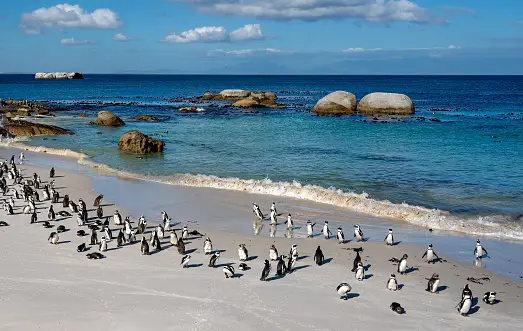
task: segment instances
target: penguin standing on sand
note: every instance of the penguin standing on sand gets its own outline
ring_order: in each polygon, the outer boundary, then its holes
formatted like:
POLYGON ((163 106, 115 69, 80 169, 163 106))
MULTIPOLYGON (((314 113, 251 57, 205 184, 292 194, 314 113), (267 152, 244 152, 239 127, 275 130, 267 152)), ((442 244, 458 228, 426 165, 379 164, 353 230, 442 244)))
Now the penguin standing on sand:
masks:
POLYGON ((98 245, 98 238, 97 233, 95 229, 93 229, 92 232, 90 240, 90 245, 98 245))
POLYGON ((100 206, 101 202, 104 197, 101 193, 100 195, 97 196, 94 201, 93 206, 96 207, 100 206))
POLYGON ((188 227, 186 226, 184 226, 182 230, 182 233, 181 238, 185 240, 189 239, 188 238, 189 233, 188 232, 188 227))
POLYGON ((262 212, 261 211, 260 207, 255 203, 253 203, 253 212, 259 219, 263 219, 264 217, 262 212))
POLYGON ((185 254, 185 245, 182 238, 179 238, 178 244, 177 245, 177 249, 178 253, 182 255, 185 254))
POLYGON ((294 243, 291 247, 289 254, 291 256, 297 259, 298 257, 297 245, 295 244, 294 243))
POLYGON ((245 245, 246 244, 240 244, 238 248, 239 259, 242 263, 243 262, 247 261, 248 257, 248 251, 245 245))
POLYGON ((345 239, 343 231, 341 227, 340 226, 337 230, 337 235, 338 243, 341 244, 345 243, 345 239))
POLYGON ((324 236, 325 239, 329 239, 331 234, 332 234, 330 230, 328 225, 328 221, 325 221, 324 226, 322 232, 324 236))
POLYGON ((87 212, 87 209, 86 204, 82 198, 80 198, 79 201, 79 205, 81 209, 82 210, 86 212, 87 212))
POLYGON ((359 242, 364 240, 363 233, 359 225, 357 224, 355 225, 354 226, 354 238, 356 238, 356 241, 359 242))
POLYGON ((319 245, 317 248, 314 256, 314 260, 318 266, 321 266, 323 264, 324 260, 324 255, 319 245))
POLYGON ((55 232, 51 232, 48 238, 48 240, 51 244, 56 245, 57 245, 58 241, 59 241, 59 237, 57 233, 55 232))
POLYGON ((101 241, 99 245, 99 250, 100 252, 104 252, 107 251, 107 240, 104 235, 103 237, 102 235, 101 241))
POLYGON ((482 259, 485 254, 488 258, 488 253, 486 249, 482 246, 479 239, 478 238, 474 252, 476 259, 482 259))
POLYGON ((53 166, 50 171, 50 178, 54 178, 55 174, 55 170, 53 166))
POLYGON ((189 255, 184 255, 182 258, 181 262, 182 268, 188 268, 190 259, 191 259, 191 256, 189 255))
POLYGON ((69 207, 71 211, 71 212, 76 213, 78 213, 78 207, 73 201, 69 201, 69 207))
POLYGON ((313 231, 314 225, 317 223, 313 223, 309 220, 308 222, 307 220, 307 238, 313 238, 313 231))
POLYGON ((492 305, 496 303, 497 301, 496 296, 496 292, 492 292, 488 291, 490 292, 486 292, 483 297, 483 302, 488 303, 486 304, 492 305))
POLYGON ((122 229, 120 229, 117 237, 117 247, 120 247, 124 245, 125 243, 125 237, 123 232, 122 229))
POLYGON ((422 258, 424 258, 426 257, 427 262, 430 263, 435 263, 435 259, 433 258, 439 259, 439 256, 433 251, 433 247, 432 244, 429 244, 427 249, 423 255, 422 258))
POLYGON ((204 251, 205 255, 208 255, 212 253, 212 242, 209 237, 207 237, 204 243, 204 251))
POLYGON ((98 205, 97 208, 97 212, 96 210, 97 216, 100 219, 102 219, 104 215, 103 213, 103 209, 101 205, 98 205))
POLYGON ((462 299, 458 305, 456 307, 459 313, 463 316, 467 316, 469 313, 472 306, 472 296, 467 294, 468 295, 464 295, 462 299))
POLYGON ((52 205, 50 205, 48 211, 48 220, 54 221, 56 220, 56 216, 52 205))
POLYGON ((129 236, 130 236, 132 232, 132 226, 130 222, 129 217, 126 217, 125 222, 124 220, 124 224, 125 234, 129 236))
POLYGON ((278 260, 276 274, 281 277, 285 275, 287 271, 286 265, 284 260, 285 256, 281 255, 278 260))
POLYGON ((172 229, 170 236, 170 241, 171 245, 176 246, 177 246, 178 242, 178 238, 176 232, 173 230, 172 229))
POLYGON ((64 195, 62 203, 63 204, 63 208, 68 208, 69 206, 69 195, 65 194, 67 195, 64 195))
POLYGON ((157 231, 155 232, 157 232, 159 237, 163 239, 164 237, 164 229, 162 225, 160 223, 157 227, 157 231))
POLYGON ((264 262, 264 267, 262 271, 261 278, 260 276, 260 281, 266 281, 268 276, 269 276, 271 269, 270 261, 266 260, 264 262))
POLYGON ((211 267, 215 268, 216 267, 216 263, 220 256, 220 254, 221 253, 217 252, 213 254, 210 259, 208 266, 211 267))
POLYGON ((162 250, 161 246, 161 242, 158 235, 157 231, 154 231, 152 237, 152 247, 156 249, 157 251, 161 251, 162 250))
POLYGON ((272 209, 270 216, 270 225, 277 225, 277 215, 275 211, 273 210, 272 209))
POLYGON ((287 271, 288 273, 292 273, 297 260, 295 257, 291 256, 288 257, 287 266, 287 271))
POLYGON ((473 297, 472 292, 470 289, 468 284, 466 284, 466 285, 462 291, 462 299, 466 296, 470 296, 471 298, 473 297))
POLYGON ((141 240, 141 254, 144 255, 149 255, 149 245, 146 240, 144 235, 141 240))
POLYGON ((107 226, 103 226, 102 229, 103 233, 104 232, 107 239, 108 240, 112 240, 113 238, 111 229, 107 226))
POLYGON ((357 269, 355 273, 355 276, 358 281, 363 281, 364 277, 365 277, 364 272, 365 272, 364 269, 362 262, 358 263, 357 269))
POLYGON ((384 240, 386 244, 386 245, 391 246, 393 245, 394 241, 393 237, 393 233, 392 229, 389 229, 389 231, 387 235, 384 240))
POLYGON ((276 261, 278 258, 278 252, 274 244, 272 245, 271 246, 269 252, 269 259, 272 261, 276 261))
POLYGON ((397 291, 398 289, 398 284, 396 278, 397 277, 393 274, 392 273, 387 282, 387 289, 389 289, 391 291, 397 291))
POLYGON ((355 272, 356 272, 358 265, 358 264, 362 262, 362 261, 361 257, 359 253, 364 250, 361 248, 357 248, 353 250, 357 253, 355 254, 357 254, 353 262, 353 269, 350 271, 355 272))
POLYGON ((439 293, 438 289, 440 281, 439 276, 437 273, 434 273, 430 279, 428 281, 426 292, 427 291, 431 293, 439 293))
POLYGON ((226 278, 233 278, 235 274, 235 272, 234 267, 230 265, 227 265, 223 267, 222 270, 224 273, 226 278))
POLYGON ((348 295, 351 291, 352 290, 351 286, 347 283, 342 283, 337 286, 336 290, 338 294, 339 296, 340 294, 340 299, 344 299, 346 300, 348 295))
POLYGON ((402 276, 407 270, 407 261, 408 255, 406 254, 404 254, 400 260, 398 264, 398 266, 397 270, 402 276))
POLYGON ((116 210, 113 216, 113 218, 115 225, 119 226, 122 225, 122 217, 119 212, 120 211, 116 210))
POLYGON ((171 228, 171 224, 170 226, 171 219, 165 219, 163 223, 163 227, 165 232, 169 231, 171 228))
POLYGON ((144 216, 142 214, 139 219, 137 229, 137 233, 142 234, 146 233, 145 232, 147 223, 144 216))
POLYGON ((287 228, 290 229, 294 228, 293 227, 293 222, 291 214, 288 214, 287 220, 286 225, 287 223, 287 228))

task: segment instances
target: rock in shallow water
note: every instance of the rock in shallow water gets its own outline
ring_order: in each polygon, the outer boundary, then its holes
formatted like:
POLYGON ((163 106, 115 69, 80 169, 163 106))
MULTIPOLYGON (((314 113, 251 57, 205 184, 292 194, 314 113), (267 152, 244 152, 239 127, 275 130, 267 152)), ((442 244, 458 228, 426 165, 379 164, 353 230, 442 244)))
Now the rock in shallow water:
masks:
POLYGON ((136 130, 135 130, 124 133, 120 138, 118 144, 118 149, 129 152, 139 154, 145 154, 161 152, 163 151, 165 144, 164 142, 154 139, 136 130))
POLYGON ((19 120, 7 120, 5 125, 5 129, 12 135, 17 136, 27 136, 50 135, 69 135, 74 133, 70 130, 65 129, 56 126, 50 125, 19 120))
POLYGON ((337 91, 333 92, 319 100, 315 106, 313 107, 312 111, 319 115, 333 115, 354 114, 356 108, 356 104, 357 100, 355 95, 351 93, 343 91, 337 91))
POLYGON ((125 125, 125 122, 122 120, 117 116, 111 112, 107 111, 102 111, 98 113, 98 119, 90 123, 102 126, 111 126, 116 127, 125 125))
POLYGON ((152 122, 156 121, 160 121, 162 120, 161 118, 150 115, 137 115, 129 118, 130 120, 141 121, 152 122))
POLYGON ((382 114, 395 115, 405 115, 412 114, 416 111, 414 105, 411 99, 407 96, 403 94, 377 92, 366 95, 359 103, 357 108, 358 112, 365 114, 378 115, 382 114))

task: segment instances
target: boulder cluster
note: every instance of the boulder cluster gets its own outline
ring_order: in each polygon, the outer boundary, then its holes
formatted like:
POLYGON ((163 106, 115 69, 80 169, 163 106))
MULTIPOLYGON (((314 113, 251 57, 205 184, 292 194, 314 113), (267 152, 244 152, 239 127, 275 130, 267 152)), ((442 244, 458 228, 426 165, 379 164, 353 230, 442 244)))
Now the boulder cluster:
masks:
POLYGON ((13 118, 17 116, 21 116, 28 117, 34 114, 39 115, 50 115, 49 111, 53 110, 53 108, 39 102, 33 102, 26 100, 17 100, 10 99, 6 100, 0 100, 0 112, 5 114, 7 118, 13 118))
POLYGON ((286 106, 276 102, 277 96, 271 92, 258 92, 236 89, 229 89, 216 93, 207 92, 199 99, 204 100, 233 101, 232 107, 249 108, 285 108, 286 106))
POLYGON ((42 80, 46 80, 65 79, 83 79, 83 74, 79 72, 40 72, 35 74, 35 79, 42 80))

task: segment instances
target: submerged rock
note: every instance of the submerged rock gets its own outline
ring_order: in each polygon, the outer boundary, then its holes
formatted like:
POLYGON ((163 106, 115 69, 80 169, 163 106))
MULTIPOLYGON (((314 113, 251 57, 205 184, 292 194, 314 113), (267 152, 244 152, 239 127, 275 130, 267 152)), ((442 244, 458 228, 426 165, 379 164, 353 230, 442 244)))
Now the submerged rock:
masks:
POLYGON ((117 116, 111 112, 109 111, 102 111, 98 113, 98 119, 90 123, 102 126, 111 126, 116 127, 125 125, 125 122, 122 120, 117 116))
POLYGON ((55 79, 83 79, 83 74, 79 72, 58 72, 44 73, 40 72, 35 74, 35 79, 44 79, 48 80, 55 79))
POLYGON ((124 133, 120 138, 118 144, 118 149, 129 152, 139 154, 147 154, 151 153, 162 152, 164 148, 165 144, 164 142, 154 139, 136 130, 135 130, 124 133))
POLYGON ((351 93, 343 91, 337 91, 331 93, 319 100, 311 111, 319 115, 333 115, 354 114, 356 110, 356 106, 357 100, 355 95, 351 93))
POLYGON ((4 127, 11 135, 16 136, 27 136, 50 135, 69 135, 74 133, 70 130, 62 128, 56 126, 19 120, 7 120, 4 127))
POLYGON ((161 118, 150 115, 137 115, 129 118, 130 120, 141 121, 146 121, 151 122, 155 121, 159 121, 163 120, 161 118))
POLYGON ((405 115, 412 114, 416 111, 414 105, 411 99, 407 96, 403 94, 377 92, 366 95, 359 103, 357 107, 358 112, 363 114, 378 115, 384 114, 391 115, 405 115))

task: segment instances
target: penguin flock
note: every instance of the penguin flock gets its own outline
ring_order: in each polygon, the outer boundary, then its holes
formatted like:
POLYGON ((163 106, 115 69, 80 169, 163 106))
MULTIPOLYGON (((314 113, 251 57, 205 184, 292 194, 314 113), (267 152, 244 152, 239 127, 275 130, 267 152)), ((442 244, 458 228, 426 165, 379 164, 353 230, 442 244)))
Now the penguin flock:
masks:
MULTIPOLYGON (((7 161, 0 163, 0 191, 4 195, 3 208, 6 215, 13 215, 15 208, 21 209, 23 213, 29 215, 31 224, 40 223, 46 228, 53 228, 57 220, 56 215, 68 218, 76 214, 78 229, 75 234, 79 237, 89 237, 88 243, 84 242, 77 246, 77 253, 88 252, 93 247, 98 250, 87 253, 86 257, 91 260, 103 259, 110 246, 122 247, 139 242, 140 254, 147 255, 162 251, 162 240, 167 236, 171 245, 175 247, 181 256, 181 269, 191 269, 191 256, 185 249, 186 242, 192 239, 204 238, 203 249, 204 254, 209 257, 208 268, 221 268, 225 279, 240 278, 232 264, 218 264, 222 252, 214 249, 212 240, 195 230, 191 231, 185 225, 181 230, 179 238, 167 213, 162 210, 160 223, 151 230, 148 238, 146 238, 147 222, 144 216, 139 217, 136 228, 128 217, 123 218, 117 209, 112 216, 104 216, 102 201, 104 196, 100 194, 95 199, 93 205, 96 209, 96 217, 89 218, 86 203, 80 198, 76 204, 66 193, 62 198, 54 186, 55 168, 51 169, 49 173, 50 180, 46 185, 36 173, 29 179, 25 179, 12 159, 10 168, 7 161), (47 219, 38 221, 37 203, 43 201, 51 201, 47 212, 47 219), (54 208, 61 205, 65 210, 56 212, 54 208), (13 181, 11 185, 7 184, 6 177, 13 181), (114 225, 111 230, 111 219, 114 225), (137 235, 141 236, 139 241, 137 235)), ((292 244, 287 255, 279 254, 274 244, 269 247, 268 256, 264 261, 259 281, 269 281, 272 271, 271 261, 276 264, 274 278, 281 278, 297 270, 296 266, 299 256, 297 244, 292 244)), ((404 254, 401 259, 394 258, 389 261, 397 264, 396 271, 386 280, 386 289, 393 291, 401 290, 395 274, 403 275, 409 272, 408 255, 404 254)), ((468 284, 463 289, 461 299, 456 308, 460 315, 467 316, 473 307, 473 296, 468 284)), ((358 282, 365 281, 365 269, 360 253, 363 247, 352 249, 356 254, 351 271, 358 282)), ((245 244, 238 244, 238 270, 245 271, 253 269, 246 264, 249 260, 249 253, 245 244)), ((278 216, 276 204, 272 203, 268 219, 270 227, 269 236, 275 237, 278 224, 278 216)), ((253 228, 255 235, 260 234, 265 216, 258 205, 253 203, 253 212, 256 217, 253 228)), ((47 241, 53 245, 60 245, 60 235, 68 231, 64 225, 58 225, 48 236, 47 241)), ((435 272, 428 281, 426 291, 430 293, 439 293, 440 276, 435 272)), ((343 282, 336 286, 336 292, 341 299, 348 300, 352 289, 348 282, 343 282)), ((430 243, 422 257, 427 263, 433 264, 440 260, 430 243)), ((477 239, 474 255, 478 261, 487 256, 488 252, 477 239)), ((362 229, 357 223, 354 227, 353 237, 355 242, 364 243, 368 238, 364 237, 362 229)), ((321 246, 317 246, 313 259, 317 266, 321 266, 326 262, 321 246)), ((329 223, 325 221, 320 233, 326 241, 334 237, 329 223)), ((495 292, 486 292, 481 300, 487 304, 492 305, 498 303, 495 292)), ((293 238, 294 221, 290 213, 284 223, 287 227, 287 238, 293 238)), ((336 230, 335 238, 340 245, 347 242, 342 227, 336 230)), ((390 228, 384 240, 387 247, 395 244, 393 232, 390 228)), ((314 238, 314 222, 306 221, 307 238, 314 238)), ((405 310, 399 303, 394 302, 389 306, 393 312, 404 314, 405 310)), ((6 221, 0 221, 0 226, 10 226, 6 221)))

